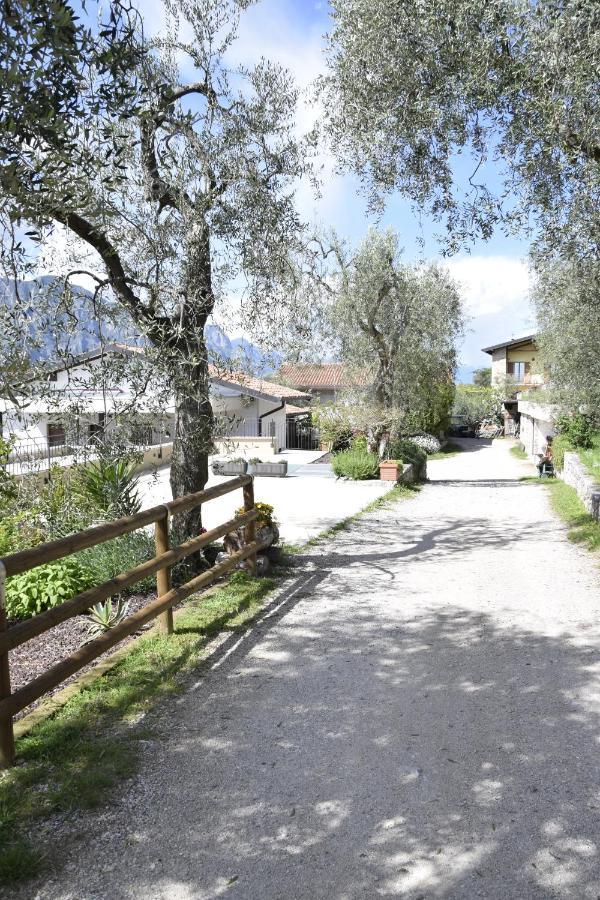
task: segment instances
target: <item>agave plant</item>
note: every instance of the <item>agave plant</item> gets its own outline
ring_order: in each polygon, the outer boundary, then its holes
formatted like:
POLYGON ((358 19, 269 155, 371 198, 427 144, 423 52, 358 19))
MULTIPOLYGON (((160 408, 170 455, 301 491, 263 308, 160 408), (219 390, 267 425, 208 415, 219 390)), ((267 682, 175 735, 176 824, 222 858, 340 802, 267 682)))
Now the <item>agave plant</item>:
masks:
POLYGON ((129 602, 119 598, 115 609, 111 600, 109 599, 104 602, 99 602, 94 605, 87 617, 90 623, 88 629, 88 641, 102 634, 121 623, 127 615, 129 606, 129 602))

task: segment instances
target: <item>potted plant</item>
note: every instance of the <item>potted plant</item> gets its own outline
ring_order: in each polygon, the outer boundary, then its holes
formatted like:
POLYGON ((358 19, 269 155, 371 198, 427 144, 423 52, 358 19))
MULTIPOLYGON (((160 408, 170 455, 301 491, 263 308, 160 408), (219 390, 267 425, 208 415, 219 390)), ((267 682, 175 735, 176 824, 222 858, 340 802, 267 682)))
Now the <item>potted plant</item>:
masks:
POLYGON ((247 463, 245 459, 240 457, 227 460, 215 460, 212 464, 212 470, 215 475, 237 476, 246 474, 247 468, 247 463))
POLYGON ((379 464, 380 480, 400 482, 403 470, 403 464, 401 460, 382 460, 379 464))
POLYGON ((263 462, 257 458, 249 459, 248 468, 248 474, 257 476, 278 477, 285 477, 287 474, 288 462, 284 461, 263 462))

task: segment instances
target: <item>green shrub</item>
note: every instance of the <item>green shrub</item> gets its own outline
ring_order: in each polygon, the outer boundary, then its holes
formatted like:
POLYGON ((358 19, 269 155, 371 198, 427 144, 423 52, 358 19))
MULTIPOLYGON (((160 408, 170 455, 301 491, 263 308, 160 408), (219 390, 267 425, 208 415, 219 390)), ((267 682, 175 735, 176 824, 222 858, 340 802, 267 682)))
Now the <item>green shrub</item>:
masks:
POLYGON ((27 572, 8 578, 6 584, 6 605, 9 618, 27 618, 48 609, 59 605, 92 585, 94 581, 91 571, 79 561, 71 556, 38 567, 27 572))
POLYGON ((365 450, 357 449, 350 449, 338 453, 333 456, 332 464, 333 470, 337 477, 346 477, 357 480, 375 479, 379 477, 379 460, 376 454, 370 453, 365 450))
POLYGON ((401 459, 404 463, 413 464, 418 472, 427 461, 427 455, 425 451, 411 440, 405 439, 396 439, 389 443, 385 454, 387 459, 401 459))
POLYGON ((350 449, 354 450, 358 450, 363 452, 367 452, 368 448, 368 442, 366 436, 362 435, 358 435, 352 439, 351 445, 350 449))
POLYGON ((137 491, 139 476, 136 472, 137 460, 127 457, 119 459, 101 458, 82 468, 75 490, 81 501, 91 503, 104 517, 109 518, 133 515, 141 509, 141 500, 137 491))
POLYGON ((557 428, 560 434, 568 439, 573 448, 582 448, 586 449, 592 447, 595 434, 595 430, 592 422, 588 417, 578 413, 571 416, 562 416, 557 421, 557 428))
MULTIPOLYGON (((86 569, 91 572, 95 583, 101 583, 111 579, 116 575, 129 570, 154 556, 155 551, 154 542, 151 536, 143 531, 126 534, 100 545, 86 549, 77 554, 77 558, 86 569)), ((154 576, 150 576, 125 591, 129 593, 152 589, 155 583, 154 576)))
POLYGON ((562 433, 555 436, 552 442, 552 456, 554 465, 561 471, 564 467, 564 455, 566 451, 569 451, 574 449, 573 445, 568 436, 562 433))

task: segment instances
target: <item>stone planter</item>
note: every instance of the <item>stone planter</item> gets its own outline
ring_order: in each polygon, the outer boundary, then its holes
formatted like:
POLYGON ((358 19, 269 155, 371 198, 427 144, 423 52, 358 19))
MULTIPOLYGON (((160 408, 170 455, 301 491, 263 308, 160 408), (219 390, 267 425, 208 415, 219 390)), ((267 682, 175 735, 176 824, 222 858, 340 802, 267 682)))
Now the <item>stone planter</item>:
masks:
POLYGON ((249 463, 247 470, 248 474, 257 476, 276 477, 285 477, 287 474, 288 465, 287 461, 282 461, 280 462, 271 462, 249 463))
MULTIPOLYGON (((276 547, 280 537, 277 525, 269 525, 257 521, 255 534, 257 542, 269 542, 269 545, 257 554, 257 574, 262 575, 266 574, 272 562, 276 562, 279 557, 280 548, 276 547)), ((225 551, 228 555, 232 555, 244 547, 244 529, 239 529, 226 535, 223 543, 225 551)), ((251 562, 247 559, 240 562, 237 567, 242 570, 250 570, 251 562)))
POLYGON ((379 463, 380 480, 400 482, 403 470, 403 464, 394 460, 385 460, 379 463))
POLYGON ((212 464, 212 470, 214 475, 235 476, 246 474, 248 466, 246 462, 221 461, 216 460, 212 464))

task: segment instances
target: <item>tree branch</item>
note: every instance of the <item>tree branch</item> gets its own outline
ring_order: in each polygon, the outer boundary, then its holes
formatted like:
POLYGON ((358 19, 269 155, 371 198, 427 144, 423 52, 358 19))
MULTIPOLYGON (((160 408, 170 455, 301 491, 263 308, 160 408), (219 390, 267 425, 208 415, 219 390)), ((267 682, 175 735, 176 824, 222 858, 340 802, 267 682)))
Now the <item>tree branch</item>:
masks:
POLYGON ((172 339, 173 335, 171 319, 164 317, 156 317, 134 292, 126 275, 118 253, 105 234, 96 229, 93 225, 77 213, 67 213, 59 209, 53 209, 51 213, 53 217, 75 233, 99 254, 107 271, 108 282, 128 310, 135 322, 141 326, 151 341, 157 345, 163 344, 167 335, 172 339))

